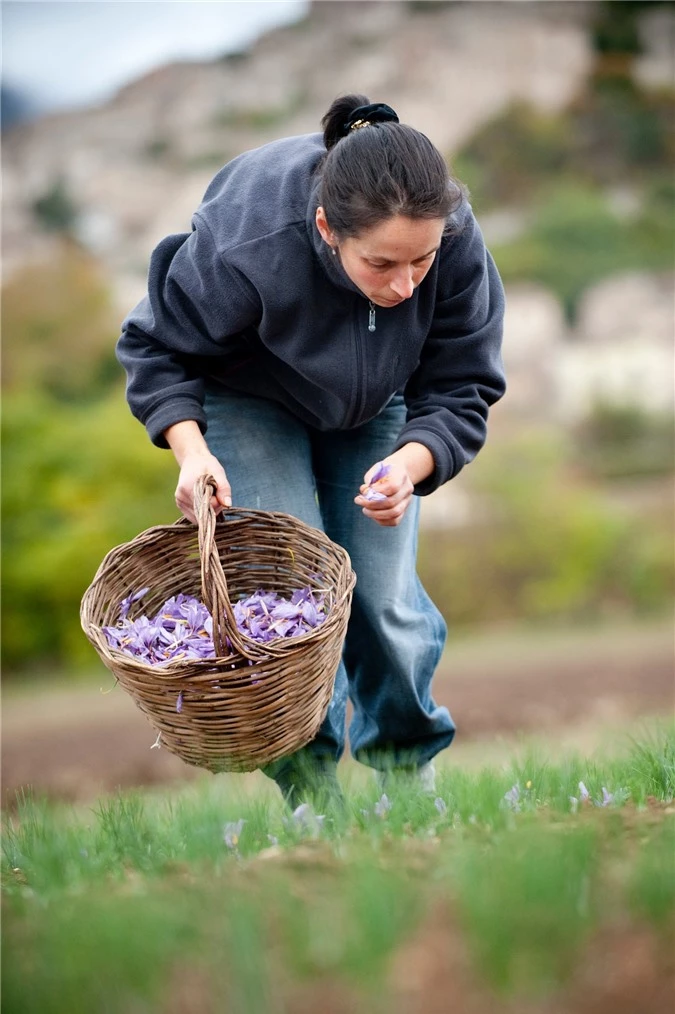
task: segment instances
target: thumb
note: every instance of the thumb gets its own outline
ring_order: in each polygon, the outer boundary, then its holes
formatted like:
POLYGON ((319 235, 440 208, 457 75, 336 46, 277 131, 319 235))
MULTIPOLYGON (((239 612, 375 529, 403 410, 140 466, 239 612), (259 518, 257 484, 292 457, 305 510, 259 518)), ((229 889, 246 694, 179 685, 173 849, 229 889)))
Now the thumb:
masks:
POLYGON ((364 483, 367 485, 372 485, 376 482, 386 477, 391 472, 391 465, 382 461, 378 461, 364 474, 364 483))
POLYGON ((212 474, 216 484, 215 499, 221 506, 228 507, 232 506, 231 488, 225 472, 221 469, 218 470, 219 474, 212 474))

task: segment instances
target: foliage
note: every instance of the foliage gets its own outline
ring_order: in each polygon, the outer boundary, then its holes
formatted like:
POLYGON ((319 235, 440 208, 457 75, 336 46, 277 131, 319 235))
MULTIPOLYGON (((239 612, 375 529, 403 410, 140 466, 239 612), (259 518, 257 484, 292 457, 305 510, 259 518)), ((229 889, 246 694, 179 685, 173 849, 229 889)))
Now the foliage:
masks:
POLYGON ((70 234, 75 227, 78 213, 76 205, 73 200, 63 179, 57 179, 45 193, 34 201, 32 208, 34 214, 39 223, 46 231, 70 234))
POLYGON ((429 14, 434 13, 444 8, 448 8, 454 5, 455 0, 406 0, 406 6, 408 10, 412 15, 423 14, 429 14))
POLYGON ((476 132, 469 141, 451 160, 453 170, 470 188, 475 205, 480 211, 504 204, 515 204, 531 200, 544 183, 560 179, 571 159, 573 142, 565 116, 543 113, 523 102, 517 102, 476 132))
POLYGON ((598 844, 594 828, 579 828, 574 835, 551 835, 550 828, 533 827, 527 835, 519 835, 496 861, 495 851, 469 850, 462 857, 465 866, 460 875, 460 903, 471 941, 481 965, 499 990, 507 993, 517 989, 523 993, 531 983, 543 986, 569 978, 579 946, 584 943, 598 915, 584 897, 588 882, 597 879, 598 844))
POLYGON ((213 119, 216 126, 256 130, 268 130, 285 122, 301 109, 306 101, 307 97, 303 90, 298 90, 290 95, 285 101, 277 105, 250 107, 223 108, 213 119))
POLYGON ((177 517, 173 497, 175 466, 171 454, 152 448, 143 431, 128 411, 119 385, 98 403, 65 405, 43 392, 7 394, 3 404, 3 660, 10 669, 34 665, 38 658, 58 665, 92 661, 92 651, 79 629, 79 601, 101 560, 112 546, 128 540, 152 524, 171 522, 177 517))
POLYGON ((675 146, 672 129, 675 96, 668 91, 646 92, 637 87, 629 76, 618 78, 593 78, 567 109, 557 113, 544 113, 524 102, 515 102, 478 130, 451 160, 456 173, 470 188, 476 205, 481 211, 500 205, 530 204, 560 182, 599 189, 618 184, 632 184, 642 188, 655 177, 670 178, 675 146))
POLYGON ((636 54, 642 51, 639 33, 639 18, 644 14, 645 8, 663 6, 663 0, 624 0, 619 4, 610 0, 604 0, 596 4, 592 24, 592 37, 594 49, 599 53, 628 54, 636 54))
POLYGON ((578 426, 574 435, 575 444, 583 462, 582 467, 591 475, 602 478, 611 479, 672 474, 675 458, 675 421, 672 414, 649 412, 638 406, 599 403, 585 420, 578 426))
MULTIPOLYGON (((657 216, 649 206, 644 208, 633 222, 622 221, 611 211, 606 197, 599 191, 577 185, 561 184, 532 206, 530 230, 510 243, 492 245, 492 252, 506 282, 526 279, 538 281, 558 295, 569 319, 573 318, 579 298, 586 288, 615 273, 632 269, 647 270, 669 269, 672 261, 673 232, 671 215, 657 216)), ((661 204, 667 201, 666 193, 659 191, 661 204)))
POLYGON ((12 276, 2 289, 3 384, 5 390, 38 389, 68 401, 94 399, 114 381, 119 382, 123 372, 114 359, 114 343, 119 332, 119 324, 110 300, 108 288, 96 263, 73 244, 64 241, 57 255, 48 262, 27 266, 12 276))
POLYGON ((647 614, 668 608, 673 591, 673 576, 670 564, 671 533, 669 519, 650 526, 612 505, 611 500, 582 481, 565 462, 562 452, 541 435, 486 448, 472 475, 474 490, 482 499, 489 518, 459 530, 421 532, 419 570, 426 588, 453 628, 485 622, 555 620, 587 622, 614 614, 647 614))
POLYGON ((159 135, 146 142, 143 149, 143 154, 151 161, 163 161, 171 154, 172 148, 172 143, 170 137, 159 135))
POLYGON ((327 816, 318 830, 303 829, 276 797, 273 802, 248 788, 237 793, 228 777, 208 778, 169 795, 120 794, 100 801, 94 809, 74 813, 22 796, 16 816, 6 818, 3 836, 4 941, 3 1009, 54 1014, 99 1010, 117 1014, 133 1009, 164 1011, 182 997, 186 1009, 223 1009, 249 1014, 297 1010, 297 995, 325 996, 326 983, 349 999, 349 1010, 385 1013, 401 994, 390 972, 432 935, 453 950, 439 960, 457 959, 459 946, 472 954, 471 981, 484 983, 487 1010, 521 1009, 538 994, 552 998, 581 978, 586 995, 597 968, 586 952, 595 935, 617 926, 650 932, 667 950, 675 914, 672 820, 668 816, 673 786, 648 777, 675 748, 675 730, 665 724, 614 757, 569 757, 555 765, 528 754, 502 769, 440 771, 438 798, 420 797, 404 780, 393 786, 387 812, 376 815, 377 789, 346 784, 347 813, 327 816), (589 799, 580 812, 570 804, 583 780, 589 799), (229 841, 222 831, 230 821, 242 826, 238 840, 229 841), (508 802, 520 787, 517 806, 508 802))
POLYGON ((626 270, 668 270, 672 266, 675 212, 672 176, 675 141, 673 132, 674 94, 669 91, 647 92, 636 86, 626 68, 619 73, 597 72, 566 110, 553 114, 541 112, 523 102, 514 103, 477 132, 452 160, 454 172, 470 189, 474 205, 479 214, 496 207, 516 207, 523 221, 522 235, 510 242, 492 244, 492 251, 505 281, 537 280, 558 294, 571 320, 583 289, 614 273, 626 270), (619 215, 610 204, 611 192, 617 188, 628 189, 638 210, 632 215, 619 215))

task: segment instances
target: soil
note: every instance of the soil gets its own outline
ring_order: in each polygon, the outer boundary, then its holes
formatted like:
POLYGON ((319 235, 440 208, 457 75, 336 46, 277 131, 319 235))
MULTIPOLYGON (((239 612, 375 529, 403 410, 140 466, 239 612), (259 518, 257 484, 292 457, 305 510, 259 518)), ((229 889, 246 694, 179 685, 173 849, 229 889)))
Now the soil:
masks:
MULTIPOLYGON (((549 754, 567 747, 591 749, 636 729, 642 717, 673 715, 674 691, 673 624, 669 621, 647 625, 527 634, 504 630, 449 644, 433 685, 436 702, 448 706, 459 730, 452 748, 441 756, 449 763, 486 764, 512 753, 523 736, 540 738, 549 754)), ((42 681, 19 693, 13 685, 3 696, 2 803, 13 808, 18 790, 31 787, 34 794, 55 800, 87 802, 104 793, 135 786, 154 786, 212 777, 160 749, 150 749, 157 734, 121 687, 113 687, 112 677, 102 666, 88 682, 58 687, 42 681)), ((254 779, 268 786, 262 774, 226 777, 254 779)))

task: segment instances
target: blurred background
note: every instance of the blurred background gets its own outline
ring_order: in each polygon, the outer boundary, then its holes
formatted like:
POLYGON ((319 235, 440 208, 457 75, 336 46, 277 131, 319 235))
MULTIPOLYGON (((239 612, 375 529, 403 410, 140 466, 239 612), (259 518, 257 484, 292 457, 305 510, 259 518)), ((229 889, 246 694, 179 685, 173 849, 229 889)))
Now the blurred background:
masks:
POLYGON ((149 751, 155 734, 103 668, 79 628, 79 601, 106 551, 152 525, 174 520, 175 463, 170 453, 154 449, 128 410, 114 348, 122 318, 143 294, 151 249, 168 233, 186 231, 212 174, 235 154, 281 136, 315 130, 334 96, 356 90, 394 106, 402 119, 429 134, 465 185, 507 288, 505 355, 509 392, 492 413, 489 443, 473 465, 424 502, 419 572, 450 626, 449 646, 438 676, 436 698, 449 706, 460 729, 453 756, 484 759, 505 736, 540 735, 553 745, 617 734, 643 716, 673 712, 674 175, 675 9, 671 2, 321 2, 272 3, 3 3, 3 271, 2 275, 3 403, 3 803, 25 782, 58 798, 85 798, 116 786, 189 778, 195 773, 162 751, 149 751))

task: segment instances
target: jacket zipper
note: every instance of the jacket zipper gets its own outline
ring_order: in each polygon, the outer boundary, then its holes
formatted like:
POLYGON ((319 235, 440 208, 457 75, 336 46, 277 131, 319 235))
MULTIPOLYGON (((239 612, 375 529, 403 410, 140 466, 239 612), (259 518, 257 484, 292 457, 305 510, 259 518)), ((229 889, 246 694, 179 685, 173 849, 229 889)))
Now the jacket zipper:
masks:
MULTIPOLYGON (((354 402, 352 411, 349 416, 348 428, 355 425, 363 410, 363 406, 366 399, 366 386, 367 356, 362 348, 361 316, 362 310, 357 308, 354 320, 354 355, 356 382, 354 394, 354 402)), ((373 332, 375 328, 375 306, 369 302, 369 310, 368 331, 373 332)))

